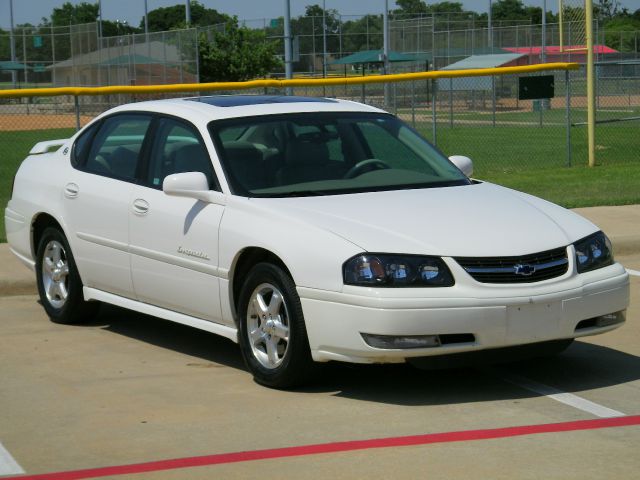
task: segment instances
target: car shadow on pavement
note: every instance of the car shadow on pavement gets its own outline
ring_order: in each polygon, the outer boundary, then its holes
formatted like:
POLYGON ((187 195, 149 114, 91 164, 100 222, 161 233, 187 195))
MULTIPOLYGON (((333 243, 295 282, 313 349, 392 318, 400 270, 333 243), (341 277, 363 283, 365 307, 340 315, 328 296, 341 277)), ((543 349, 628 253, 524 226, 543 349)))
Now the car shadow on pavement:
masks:
POLYGON ((240 370, 246 370, 237 345, 230 340, 215 334, 128 310, 123 308, 103 304, 96 318, 84 324, 84 326, 101 327, 105 330, 163 348, 240 370))
MULTIPOLYGON (((327 393, 335 396, 363 401, 409 406, 466 403, 531 398, 540 395, 505 381, 501 377, 501 372, 520 376, 571 393, 623 384, 640 379, 640 357, 599 345, 577 341, 563 353, 554 357, 540 358, 499 365, 495 367, 475 364, 469 367, 431 370, 421 370, 408 364, 362 365, 333 362, 323 365, 310 381, 309 385, 294 390, 300 394, 327 393)), ((83 325, 96 327, 143 342, 246 372, 237 344, 227 339, 210 333, 113 306, 103 305, 99 315, 92 321, 83 325)))
POLYGON ((577 341, 563 353, 558 355, 496 365, 477 364, 464 368, 429 370, 420 370, 407 364, 391 365, 354 365, 334 363, 327 365, 318 380, 313 386, 300 390, 308 393, 333 392, 336 396, 374 402, 413 406, 465 403, 532 398, 542 395, 516 386, 504 380, 502 374, 517 375, 554 388, 561 391, 578 394, 583 391, 620 385, 640 379, 640 357, 599 345, 577 341))

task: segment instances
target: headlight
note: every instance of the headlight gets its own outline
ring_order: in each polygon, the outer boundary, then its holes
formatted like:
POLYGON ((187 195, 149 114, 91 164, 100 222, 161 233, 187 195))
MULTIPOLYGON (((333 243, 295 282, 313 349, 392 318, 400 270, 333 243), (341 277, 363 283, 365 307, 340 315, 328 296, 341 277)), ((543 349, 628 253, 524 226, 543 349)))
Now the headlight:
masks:
POLYGON ((344 283, 348 285, 387 287, 448 287, 454 285, 454 280, 450 271, 442 259, 438 257, 434 257, 411 255, 399 255, 363 253, 353 257, 343 264, 343 275, 344 283))
POLYGON ((582 273, 607 266, 613 264, 613 254, 611 242, 603 232, 598 232, 574 243, 576 254, 577 273, 582 273))

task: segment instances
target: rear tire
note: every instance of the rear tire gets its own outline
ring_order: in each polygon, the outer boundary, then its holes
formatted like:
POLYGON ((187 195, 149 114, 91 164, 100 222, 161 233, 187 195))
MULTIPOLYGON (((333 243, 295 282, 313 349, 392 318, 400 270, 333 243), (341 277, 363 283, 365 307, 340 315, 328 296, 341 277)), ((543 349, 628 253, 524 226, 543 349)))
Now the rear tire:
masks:
POLYGON ((301 385, 307 380, 314 370, 314 364, 311 357, 302 308, 293 280, 278 266, 268 263, 258 263, 249 273, 240 293, 238 305, 239 335, 239 342, 243 358, 248 369, 253 375, 256 382, 269 387, 283 389, 301 385))
POLYGON ((75 324, 85 322, 95 317, 100 303, 84 301, 81 281, 70 247, 66 238, 60 230, 54 227, 49 227, 44 230, 38 245, 36 257, 36 268, 37 286, 41 302, 47 314, 53 322, 64 324, 75 324))

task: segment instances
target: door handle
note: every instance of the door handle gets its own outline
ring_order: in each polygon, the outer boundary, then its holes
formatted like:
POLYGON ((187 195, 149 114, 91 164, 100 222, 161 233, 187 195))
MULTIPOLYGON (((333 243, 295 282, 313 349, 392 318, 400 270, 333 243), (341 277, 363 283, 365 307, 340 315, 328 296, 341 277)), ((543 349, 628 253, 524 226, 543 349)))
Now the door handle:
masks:
POLYGON ((77 184, 73 183, 69 183, 65 185, 64 190, 64 196, 68 198, 72 199, 77 197, 79 193, 79 188, 77 184))
POLYGON ((149 203, 146 201, 142 199, 136 199, 133 203, 133 212, 139 215, 144 215, 148 213, 149 209, 149 203))

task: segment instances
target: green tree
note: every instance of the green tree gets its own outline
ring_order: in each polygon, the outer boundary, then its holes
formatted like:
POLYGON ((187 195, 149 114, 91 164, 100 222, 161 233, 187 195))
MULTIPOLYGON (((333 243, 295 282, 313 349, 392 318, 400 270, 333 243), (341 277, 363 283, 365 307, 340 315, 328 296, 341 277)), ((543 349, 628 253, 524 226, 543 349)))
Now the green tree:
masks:
POLYGON ((375 50, 382 49, 383 45, 383 21, 381 15, 368 15, 356 20, 350 20, 344 23, 342 27, 343 35, 343 51, 350 53, 366 50, 375 50))
POLYGON ((427 13, 463 13, 464 11, 463 4, 459 2, 454 2, 444 1, 442 2, 432 3, 427 6, 427 13))
POLYGON ((236 81, 243 81, 265 76, 276 68, 281 67, 281 62, 277 57, 274 43, 266 40, 264 32, 243 27, 239 27, 235 18, 226 22, 224 32, 213 32, 211 42, 203 33, 199 38, 200 81, 205 82, 236 81))
MULTIPOLYGON (((98 4, 85 2, 75 5, 69 2, 65 2, 61 7, 54 8, 50 18, 54 26, 64 26, 87 23, 96 22, 99 15, 99 11, 98 4)), ((43 23, 48 24, 49 20, 44 18, 43 19, 43 23)))
POLYGON ((624 12, 625 14, 627 9, 621 9, 620 4, 618 0, 598 0, 594 8, 600 18, 607 19, 612 19, 618 16, 624 12))
POLYGON ((423 14, 428 13, 428 8, 424 0, 396 0, 396 3, 399 8, 393 11, 394 14, 407 15, 423 14))
MULTIPOLYGON (((148 21, 149 31, 153 32, 160 31, 165 31, 178 28, 185 26, 186 18, 186 12, 184 2, 174 6, 158 8, 148 12, 148 21)), ((207 8, 197 1, 191 0, 191 17, 192 25, 199 26, 208 26, 227 22, 231 18, 227 15, 221 13, 214 9, 207 8)), ((144 28, 144 17, 140 23, 140 28, 144 28)))
POLYGON ((497 21, 502 20, 525 20, 530 18, 526 8, 521 0, 500 0, 492 3, 492 19, 497 21))
MULTIPOLYGON (((294 70, 299 71, 314 71, 316 59, 322 57, 323 47, 323 9, 318 5, 308 5, 305 9, 305 14, 291 20, 291 25, 292 35, 297 38, 300 54, 300 61, 294 64, 294 70)), ((338 12, 333 9, 327 9, 325 13, 327 52, 335 56, 340 50, 340 35, 341 26, 338 12)))
POLYGON ((145 30, 144 29, 138 28, 125 23, 116 22, 107 20, 102 20, 102 36, 107 37, 123 35, 141 33, 145 30))
POLYGON ((640 19, 636 19, 631 16, 619 16, 605 22, 604 26, 605 38, 605 43, 607 46, 622 52, 636 52, 636 36, 638 31, 640 31, 640 19))

